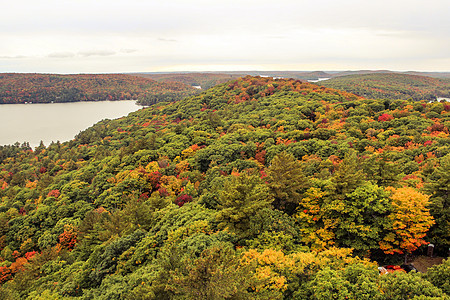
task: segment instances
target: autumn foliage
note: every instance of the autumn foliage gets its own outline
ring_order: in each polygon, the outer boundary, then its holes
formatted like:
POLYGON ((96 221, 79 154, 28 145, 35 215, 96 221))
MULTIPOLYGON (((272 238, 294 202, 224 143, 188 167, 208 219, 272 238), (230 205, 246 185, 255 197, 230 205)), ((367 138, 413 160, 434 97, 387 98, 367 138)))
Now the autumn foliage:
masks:
MULTIPOLYGON (((0 298, 13 299, 125 299, 383 299, 384 295, 411 295, 419 297, 444 297, 444 269, 434 272, 431 281, 416 273, 379 276, 377 265, 404 260, 403 254, 421 254, 426 243, 435 243, 435 253, 445 254, 450 244, 448 233, 449 171, 450 161, 448 109, 440 102, 381 99, 367 99, 357 95, 296 80, 248 76, 227 82, 180 101, 158 103, 117 120, 104 120, 81 132, 71 141, 32 148, 25 144, 0 146, 0 298)), ((85 76, 87 81, 106 79, 105 88, 120 77, 85 76)), ((80 76, 79 86, 91 90, 80 76)), ((126 93, 126 88, 118 84, 118 92, 126 93)), ((39 76, 30 76, 30 80, 38 81, 39 76)))
POLYGON ((431 78, 433 77, 406 74, 384 73, 373 74, 351 75, 337 77, 321 82, 324 86, 340 89, 366 97, 376 99, 380 98, 395 99, 412 99, 416 101, 425 100, 435 100, 440 97, 450 97, 450 81, 447 79, 431 78))
POLYGON ((380 242, 380 248, 387 254, 399 253, 401 254, 405 252, 410 253, 422 245, 427 244, 425 240, 426 233, 434 223, 434 219, 430 214, 428 209, 429 203, 429 196, 423 194, 410 187, 402 188, 388 188, 388 191, 392 192, 391 196, 393 211, 389 218, 393 230, 380 242))
POLYGON ((0 103, 39 103, 62 102, 120 100, 138 100, 144 105, 148 105, 162 101, 175 101, 187 96, 195 94, 197 90, 188 85, 176 82, 160 83, 152 80, 134 76, 121 74, 102 74, 96 75, 90 74, 70 75, 5 73, 0 75, 0 103))

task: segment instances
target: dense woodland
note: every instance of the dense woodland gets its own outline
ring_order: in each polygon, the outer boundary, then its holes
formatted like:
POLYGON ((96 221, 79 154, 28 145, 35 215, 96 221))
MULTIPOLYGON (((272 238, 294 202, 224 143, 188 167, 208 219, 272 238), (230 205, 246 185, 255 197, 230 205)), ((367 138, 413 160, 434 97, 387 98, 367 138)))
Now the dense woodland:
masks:
MULTIPOLYGON (((413 98, 416 100, 425 100, 423 90, 432 91, 434 96, 436 96, 435 90, 438 86, 438 95, 450 95, 450 73, 444 72, 404 72, 359 70, 361 71, 346 71, 338 72, 310 71, 232 71, 216 73, 214 72, 186 72, 150 73, 132 73, 131 75, 147 78, 161 82, 180 82, 192 86, 199 86, 205 90, 222 83, 248 75, 253 76, 259 76, 279 78, 292 78, 305 81, 312 80, 316 80, 320 78, 336 78, 346 76, 346 78, 336 80, 340 85, 339 89, 348 91, 355 83, 360 84, 363 80, 367 86, 367 81, 371 81, 370 85, 370 89, 364 88, 367 98, 377 98, 404 99, 413 98), (389 85, 390 94, 383 90, 383 94, 372 94, 376 88, 382 89, 389 85), (416 86, 421 87, 418 89, 407 89, 412 86, 416 86), (409 96, 405 98, 404 90, 409 95, 413 95, 416 97, 409 96), (365 75, 369 77, 361 77, 358 75, 365 75), (433 78, 444 79, 442 80, 434 80, 433 78)), ((363 93, 363 89, 359 88, 359 92, 363 93)), ((331 79, 330 84, 336 82, 331 79)), ((436 99, 436 97, 431 97, 431 99, 436 99)), ((333 86, 328 87, 339 88, 333 86)))
POLYGON ((343 76, 320 82, 321 85, 328 87, 347 91, 368 98, 380 99, 384 98, 391 99, 411 99, 417 101, 424 100, 433 101, 441 97, 450 98, 450 79, 442 79, 425 76, 412 75, 393 73, 375 73, 371 74, 363 74, 343 76))
POLYGON ((376 266, 387 263, 401 263, 407 254, 421 253, 428 243, 435 243, 437 254, 446 255, 450 244, 449 210, 450 168, 450 104, 440 102, 366 99, 346 92, 289 79, 246 77, 219 85, 200 94, 172 103, 159 103, 116 120, 105 120, 80 133, 73 141, 30 149, 26 144, 0 147, 0 299, 414 299, 449 299, 450 260, 433 267, 426 273, 402 272, 380 275, 376 266))
POLYGON ((204 90, 208 89, 218 84, 224 83, 233 79, 236 79, 242 76, 242 74, 235 74, 213 73, 137 73, 133 75, 158 81, 159 82, 180 82, 190 86, 195 86, 200 87, 204 90))
POLYGON ((197 93, 197 90, 188 85, 176 82, 162 83, 136 76, 120 74, 87 74, 71 75, 4 73, 0 75, 0 104, 29 103, 76 102, 80 101, 131 100, 138 100, 141 105, 149 105, 163 101, 174 101, 179 100, 187 96, 197 93))

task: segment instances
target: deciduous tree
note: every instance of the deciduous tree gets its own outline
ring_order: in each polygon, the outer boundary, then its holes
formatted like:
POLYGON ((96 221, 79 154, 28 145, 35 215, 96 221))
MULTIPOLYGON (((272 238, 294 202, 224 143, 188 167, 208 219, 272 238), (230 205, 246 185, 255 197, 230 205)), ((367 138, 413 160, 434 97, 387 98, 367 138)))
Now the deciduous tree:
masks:
POLYGON ((430 215, 428 207, 429 203, 429 196, 423 194, 410 187, 405 187, 396 189, 391 187, 386 189, 392 193, 391 197, 392 211, 388 218, 391 227, 389 232, 380 243, 380 248, 387 254, 402 253, 410 253, 422 245, 426 244, 425 237, 428 230, 434 223, 434 218, 430 215))

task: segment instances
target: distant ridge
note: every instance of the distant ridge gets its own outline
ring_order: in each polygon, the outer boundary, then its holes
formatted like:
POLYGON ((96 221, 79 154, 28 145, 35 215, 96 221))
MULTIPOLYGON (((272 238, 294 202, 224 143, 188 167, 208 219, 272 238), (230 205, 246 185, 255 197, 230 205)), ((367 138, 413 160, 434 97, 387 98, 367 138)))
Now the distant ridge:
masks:
POLYGON ((357 74, 335 77, 329 80, 320 82, 320 85, 345 91, 356 94, 363 97, 375 99, 383 98, 396 99, 412 99, 418 101, 422 100, 433 101, 442 98, 450 98, 450 79, 432 77, 389 72, 391 73, 375 73, 357 74))
POLYGON ((196 89, 179 82, 159 82, 145 78, 123 74, 72 74, 68 75, 52 74, 24 73, 0 73, 0 104, 31 103, 71 102, 84 101, 127 100, 133 99, 139 100, 141 104, 147 105, 162 101, 174 101, 197 93, 196 89))
MULTIPOLYGON (((264 71, 251 70, 247 71, 213 71, 193 72, 189 71, 173 72, 148 72, 132 73, 133 75, 140 76, 162 82, 175 81, 181 82, 186 84, 197 85, 195 83, 199 81, 212 81, 208 83, 216 82, 216 84, 225 82, 227 80, 245 76, 247 75, 254 76, 265 76, 272 77, 291 78, 303 80, 316 80, 322 78, 332 78, 351 75, 376 74, 383 73, 402 74, 411 75, 426 76, 436 78, 450 78, 450 72, 431 72, 409 71, 403 72, 387 70, 356 70, 334 71, 264 71)), ((211 87, 210 83, 205 89, 211 87)))

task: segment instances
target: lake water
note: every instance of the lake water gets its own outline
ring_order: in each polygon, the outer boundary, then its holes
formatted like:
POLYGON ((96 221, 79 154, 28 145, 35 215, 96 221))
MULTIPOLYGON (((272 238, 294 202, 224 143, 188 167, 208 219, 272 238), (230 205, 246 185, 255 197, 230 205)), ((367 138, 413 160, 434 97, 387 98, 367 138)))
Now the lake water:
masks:
POLYGON ((315 83, 326 80, 328 80, 331 78, 317 78, 319 79, 312 80, 308 80, 308 82, 313 83, 315 83))
POLYGON ((31 147, 37 147, 42 140, 47 147, 52 141, 58 141, 62 142, 70 140, 81 131, 104 119, 113 119, 128 115, 130 113, 143 107, 136 105, 134 100, 125 101, 76 102, 70 103, 32 104, 0 104, 0 145, 29 142, 31 147))

